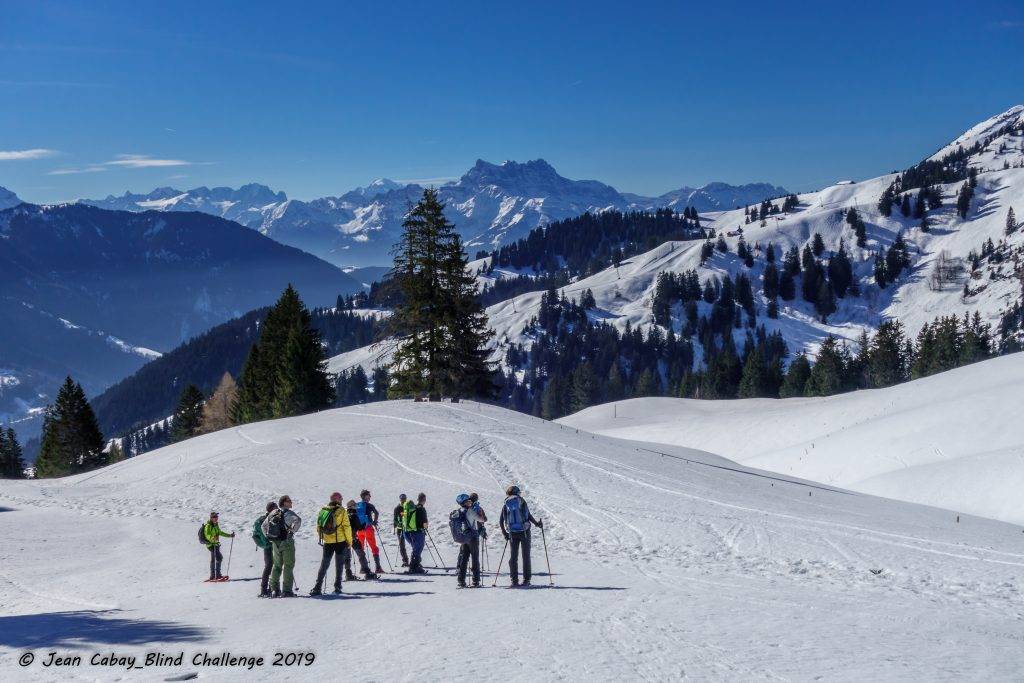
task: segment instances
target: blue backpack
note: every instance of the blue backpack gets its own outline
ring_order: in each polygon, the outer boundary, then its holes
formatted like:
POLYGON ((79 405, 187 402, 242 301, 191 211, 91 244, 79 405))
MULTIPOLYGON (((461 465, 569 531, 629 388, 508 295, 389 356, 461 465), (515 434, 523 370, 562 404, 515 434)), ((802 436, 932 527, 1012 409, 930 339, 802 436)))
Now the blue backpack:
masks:
POLYGON ((449 518, 449 525, 453 539, 456 543, 463 544, 471 543, 473 536, 474 536, 468 522, 466 511, 463 507, 452 511, 449 518))
POLYGON ((527 528, 527 520, 524 518, 522 510, 522 499, 517 496, 513 496, 505 502, 506 516, 506 521, 509 531, 515 533, 525 532, 527 528))
POLYGON ((362 525, 367 526, 371 526, 372 521, 367 513, 367 503, 364 501, 360 501, 356 506, 357 517, 362 525))

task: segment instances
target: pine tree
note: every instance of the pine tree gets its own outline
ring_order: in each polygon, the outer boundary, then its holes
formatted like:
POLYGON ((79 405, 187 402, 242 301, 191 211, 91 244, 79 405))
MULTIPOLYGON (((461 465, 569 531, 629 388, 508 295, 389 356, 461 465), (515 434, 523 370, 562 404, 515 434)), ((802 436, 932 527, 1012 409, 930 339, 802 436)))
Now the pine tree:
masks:
MULTIPOLYGON (((403 222, 403 236, 394 249, 394 272, 405 298, 390 319, 392 330, 401 340, 390 369, 390 392, 396 396, 426 395, 437 398, 445 394, 460 396, 492 396, 495 390, 493 366, 487 361, 486 341, 492 336, 477 295, 475 279, 464 271, 467 259, 454 226, 444 217, 444 209, 435 190, 428 189, 403 222)), ((548 296, 547 306, 555 305, 548 296)))
POLYGON ((476 279, 467 269, 468 259, 458 234, 453 231, 447 242, 440 245, 443 253, 441 262, 440 285, 444 294, 444 304, 442 310, 442 323, 444 327, 444 344, 441 349, 443 374, 442 392, 448 396, 490 398, 496 395, 497 389, 494 364, 488 360, 490 353, 487 345, 493 334, 478 296, 476 279))
POLYGON ((115 440, 110 443, 110 444, 107 450, 107 464, 114 464, 121 461, 125 458, 124 452, 119 442, 115 440))
POLYGON ((0 428, 0 478, 9 479, 19 479, 25 477, 25 464, 23 458, 23 452, 13 428, 7 428, 6 431, 0 428))
POLYGON ((640 375, 635 386, 634 395, 639 397, 660 395, 660 389, 659 382, 650 368, 646 368, 640 375))
POLYGON ((103 451, 104 441, 93 412, 80 385, 67 376, 52 405, 48 406, 44 414, 43 430, 39 455, 35 464, 37 478, 58 477, 89 470, 106 464, 106 457, 103 451))
POLYGON ((757 398, 770 397, 768 376, 764 356, 760 348, 755 348, 747 357, 743 365, 743 369, 738 391, 739 398, 757 398))
POLYGON ((900 208, 901 214, 905 217, 910 217, 912 213, 911 202, 910 197, 910 193, 904 193, 902 197, 900 208))
POLYGON ((828 280, 821 279, 815 303, 816 310, 821 317, 822 322, 827 321, 828 316, 835 312, 836 308, 835 296, 832 285, 828 280))
POLYGON ((825 246, 822 238, 820 233, 814 233, 812 240, 811 246, 812 254, 817 257, 821 255, 825 250, 825 246))
POLYGON ((291 416, 330 407, 334 399, 333 389, 326 371, 326 358, 319 333, 312 328, 310 313, 293 287, 290 284, 266 316, 258 342, 249 353, 238 382, 238 393, 231 412, 235 424, 291 416))
POLYGON ((805 396, 829 396, 842 392, 844 387, 845 371, 842 354, 837 339, 830 335, 823 342, 819 350, 817 358, 810 371, 805 390, 805 396))
POLYGON ((788 270, 784 270, 780 278, 779 285, 779 297, 786 301, 791 301, 795 298, 796 292, 796 287, 794 277, 788 270))
POLYGON ((625 398, 625 387, 621 371, 617 360, 615 360, 610 367, 605 387, 605 397, 607 401, 617 401, 625 398))
POLYGON ((201 424, 199 433, 209 433, 230 427, 232 423, 231 410, 236 400, 238 389, 234 379, 229 372, 225 372, 210 398, 204 403, 201 424))
POLYGON ((597 376, 589 362, 583 361, 573 373, 571 390, 570 411, 575 413, 599 402, 599 384, 597 376))
POLYGON ((869 386, 873 388, 883 388, 909 380, 909 363, 904 352, 905 340, 901 322, 894 320, 882 322, 871 343, 868 358, 867 375, 869 386))
POLYGON ((1008 236, 1014 233, 1017 228, 1017 224, 1013 208, 1010 207, 1007 214, 1005 226, 1005 234, 1008 236))
POLYGON ((198 433, 202 420, 204 396, 201 391, 194 384, 188 384, 183 391, 173 415, 170 437, 170 443, 181 441, 193 437, 198 433))
POLYGON ((790 369, 786 370, 785 377, 777 394, 782 398, 792 398, 804 395, 804 391, 807 386, 807 381, 811 374, 811 365, 807 358, 807 356, 800 352, 790 365, 790 369))

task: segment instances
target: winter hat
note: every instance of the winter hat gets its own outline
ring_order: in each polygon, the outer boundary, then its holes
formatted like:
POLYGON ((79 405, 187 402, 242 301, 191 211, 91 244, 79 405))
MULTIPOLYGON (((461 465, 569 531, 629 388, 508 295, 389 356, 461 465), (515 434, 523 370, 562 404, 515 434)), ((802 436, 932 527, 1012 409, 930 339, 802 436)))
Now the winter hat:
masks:
POLYGON ((330 499, 333 503, 336 500, 340 502, 343 498, 342 494, 336 491, 331 494, 330 499))
POLYGON ((456 498, 457 505, 463 506, 466 502, 470 500, 470 496, 464 493, 460 493, 456 498))
POLYGON ((266 510, 269 513, 278 508, 278 504, 274 502, 270 501, 272 502, 267 503, 266 510))
POLYGON ((515 485, 510 485, 506 490, 506 495, 511 496, 517 496, 521 493, 519 487, 515 485))
POLYGON ((211 511, 210 513, 210 517, 211 519, 220 517, 219 516, 219 513, 215 511, 211 511))
POLYGON ((404 501, 407 500, 407 496, 405 493, 401 493, 399 496, 400 501, 404 501))

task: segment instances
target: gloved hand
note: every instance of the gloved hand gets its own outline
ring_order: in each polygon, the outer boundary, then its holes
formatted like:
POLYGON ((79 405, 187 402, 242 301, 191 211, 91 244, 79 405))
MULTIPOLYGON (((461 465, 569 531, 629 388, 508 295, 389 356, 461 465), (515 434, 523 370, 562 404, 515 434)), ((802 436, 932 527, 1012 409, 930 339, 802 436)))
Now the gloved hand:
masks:
POLYGON ((540 528, 543 528, 543 521, 542 519, 537 521, 536 526, 540 528))
POLYGON ((235 537, 235 533, 232 532, 232 533, 227 534, 227 536, 232 538, 235 537))
POLYGON ((503 531, 502 533, 505 540, 508 541, 510 538, 510 536, 508 532, 503 531))

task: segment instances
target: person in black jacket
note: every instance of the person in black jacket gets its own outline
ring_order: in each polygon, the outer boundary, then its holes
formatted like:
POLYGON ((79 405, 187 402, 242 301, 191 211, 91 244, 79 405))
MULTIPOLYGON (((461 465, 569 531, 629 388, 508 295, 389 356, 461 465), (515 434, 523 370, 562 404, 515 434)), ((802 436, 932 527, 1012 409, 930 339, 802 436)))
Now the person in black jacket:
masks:
POLYGON ((405 539, 404 518, 404 508, 407 497, 403 492, 399 497, 399 504, 394 508, 393 515, 393 528, 398 540, 399 547, 402 560, 401 566, 405 567, 409 567, 409 559, 406 547, 405 539))
MULTIPOLYGON (((273 557, 272 546, 270 542, 265 539, 266 545, 263 549, 264 557, 264 567, 261 579, 261 590, 259 596, 261 598, 268 598, 272 596, 269 586, 269 580, 273 564, 273 557)), ((260 525, 272 512, 278 508, 277 502, 269 502, 266 506, 266 513, 259 521, 260 525)))
POLYGON ((531 579, 530 536, 530 523, 538 527, 543 527, 543 522, 537 520, 531 515, 527 504, 520 496, 520 489, 514 485, 506 490, 507 497, 502 510, 499 522, 504 538, 511 543, 511 552, 509 562, 510 575, 513 587, 520 586, 518 566, 518 556, 521 549, 523 562, 523 586, 529 586, 531 579))
MULTIPOLYGON (((364 526, 359 517, 355 500, 349 500, 346 506, 353 535, 352 549, 355 551, 359 562, 360 572, 366 580, 375 579, 379 578, 378 574, 371 572, 363 546, 358 537, 358 533, 364 530, 364 526)), ((346 565, 346 579, 351 581, 355 579, 351 569, 351 554, 350 552, 346 565)))

